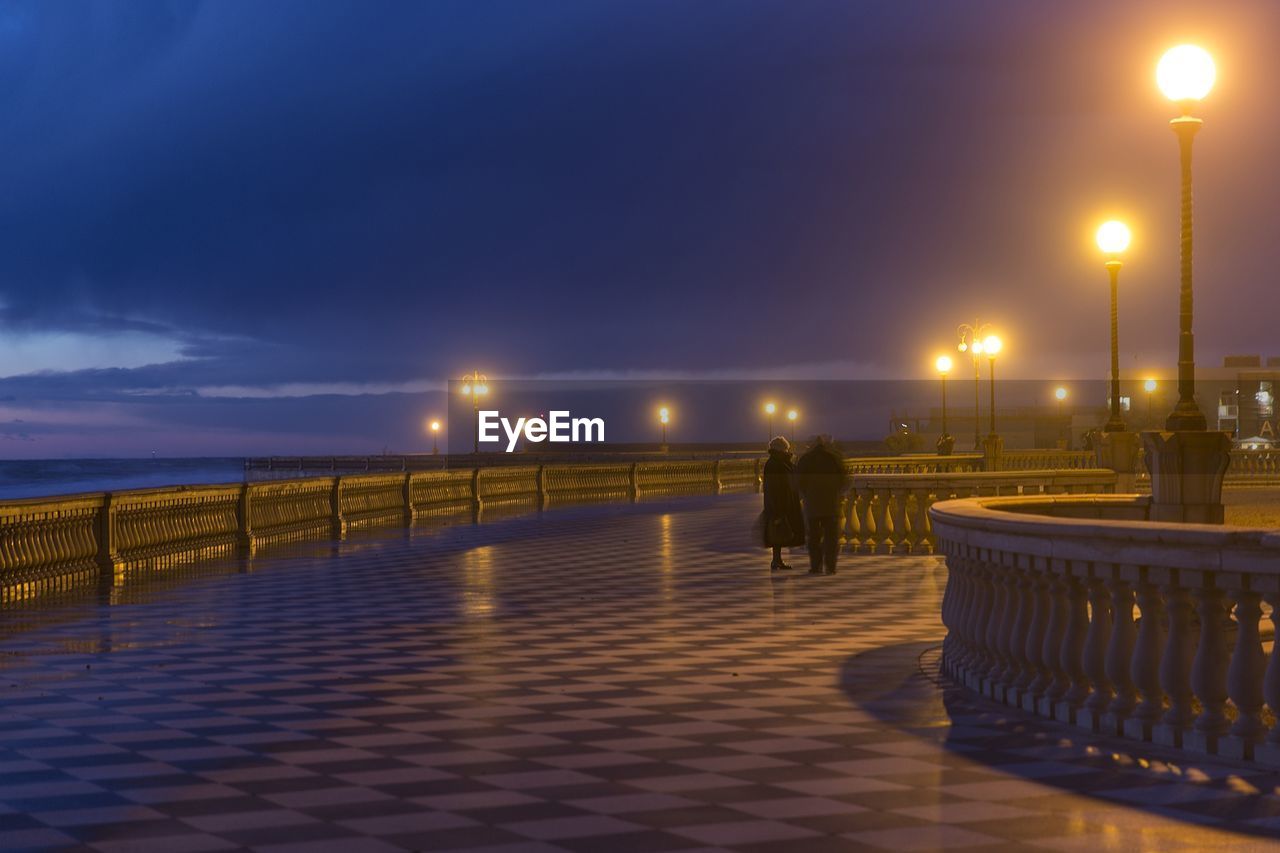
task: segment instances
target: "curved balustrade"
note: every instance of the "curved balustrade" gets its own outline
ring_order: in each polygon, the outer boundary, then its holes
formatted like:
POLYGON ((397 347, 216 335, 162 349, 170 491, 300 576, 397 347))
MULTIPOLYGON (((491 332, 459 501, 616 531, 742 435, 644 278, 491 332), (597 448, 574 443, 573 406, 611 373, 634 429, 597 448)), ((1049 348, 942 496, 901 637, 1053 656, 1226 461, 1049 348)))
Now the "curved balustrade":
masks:
POLYGON ((1280 480, 1280 450, 1262 449, 1255 450, 1233 449, 1230 453, 1230 461, 1226 477, 1245 479, 1273 479, 1280 480))
POLYGON ((407 481, 404 474, 367 474, 338 477, 338 510, 344 525, 353 529, 389 524, 398 524, 403 522, 406 512, 405 490, 407 481))
POLYGON ((479 469, 476 476, 475 495, 478 505, 482 509, 514 508, 522 506, 535 506, 539 503, 541 469, 537 466, 519 466, 517 467, 496 467, 479 469))
POLYGON ((0 505, 0 575, 4 582, 0 599, 6 602, 77 585, 96 575, 98 556, 102 547, 101 518, 107 495, 99 493, 60 498, 15 500, 0 505))
POLYGON ((458 516, 471 515, 474 511, 473 478, 474 472, 470 469, 417 472, 408 475, 409 505, 406 517, 411 522, 422 518, 441 519, 458 516))
POLYGON ((965 497, 991 495, 1107 493, 1116 491, 1117 474, 1107 469, 1088 469, 1076 471, 969 472, 936 474, 874 474, 853 476, 844 504, 844 533, 847 551, 854 553, 931 553, 935 546, 935 537, 930 522, 929 510, 937 501, 965 497))
POLYGON ((940 502, 929 511, 940 551, 946 555, 949 576, 940 614, 948 631, 943 647, 943 669, 951 678, 998 701, 1097 731, 1280 766, 1280 643, 1264 655, 1261 602, 1269 604, 1272 625, 1280 621, 1280 535, 1268 530, 1146 521, 1149 499, 1142 496, 1088 496, 985 498, 940 502))
POLYGON ((761 484, 762 463, 758 459, 725 459, 719 461, 716 476, 719 492, 724 493, 749 492, 759 491, 761 484))
POLYGON ((548 503, 626 500, 634 494, 633 463, 617 464, 549 465, 543 468, 544 499, 548 503))
POLYGON ((241 543, 251 548, 259 544, 289 541, 337 533, 341 535, 340 517, 337 512, 336 490, 338 477, 317 477, 248 484, 244 489, 245 506, 241 511, 241 543))

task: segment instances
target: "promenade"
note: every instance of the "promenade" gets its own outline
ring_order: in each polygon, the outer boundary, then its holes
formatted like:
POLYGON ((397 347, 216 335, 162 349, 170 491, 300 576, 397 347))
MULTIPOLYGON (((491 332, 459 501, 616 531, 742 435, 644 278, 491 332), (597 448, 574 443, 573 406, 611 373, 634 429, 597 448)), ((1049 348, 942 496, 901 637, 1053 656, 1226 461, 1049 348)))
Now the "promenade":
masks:
POLYGON ((1280 775, 1100 737, 969 699, 937 681, 945 565, 935 557, 849 557, 835 577, 809 577, 797 552, 792 573, 769 575, 767 553, 750 542, 759 495, 742 495, 560 509, 481 525, 355 535, 341 544, 306 543, 237 568, 235 563, 121 599, 106 593, 7 612, 0 641, 0 849, 344 851, 783 851, 971 849, 1280 850, 1280 775))

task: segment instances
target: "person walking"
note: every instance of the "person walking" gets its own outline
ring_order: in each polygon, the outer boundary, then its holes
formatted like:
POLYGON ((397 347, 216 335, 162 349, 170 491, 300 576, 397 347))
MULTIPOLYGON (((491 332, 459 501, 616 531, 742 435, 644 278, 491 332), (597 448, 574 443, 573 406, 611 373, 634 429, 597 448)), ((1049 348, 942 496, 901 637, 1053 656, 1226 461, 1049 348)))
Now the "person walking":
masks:
POLYGON ((843 461, 829 434, 814 436, 812 447, 800 457, 795 467, 807 528, 807 536, 810 565, 809 574, 823 574, 835 575, 840 541, 840 513, 842 498, 847 482, 843 461))
POLYGON ((789 443, 785 437, 777 436, 770 441, 768 448, 768 458, 763 469, 763 504, 762 523, 764 544, 772 549, 771 571, 789 570, 793 567, 783 562, 782 548, 802 546, 805 541, 803 512, 794 482, 795 467, 789 443))

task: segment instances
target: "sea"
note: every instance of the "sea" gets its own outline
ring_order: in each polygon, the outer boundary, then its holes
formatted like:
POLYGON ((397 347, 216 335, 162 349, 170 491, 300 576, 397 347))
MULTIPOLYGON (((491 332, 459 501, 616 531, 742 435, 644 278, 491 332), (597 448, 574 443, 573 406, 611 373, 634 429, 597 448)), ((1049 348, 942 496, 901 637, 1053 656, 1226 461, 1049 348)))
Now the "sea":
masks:
POLYGON ((244 458, 236 457, 189 458, 0 460, 0 499, 70 495, 78 493, 180 485, 237 483, 245 481, 247 473, 255 480, 269 477, 278 472, 245 472, 244 458))

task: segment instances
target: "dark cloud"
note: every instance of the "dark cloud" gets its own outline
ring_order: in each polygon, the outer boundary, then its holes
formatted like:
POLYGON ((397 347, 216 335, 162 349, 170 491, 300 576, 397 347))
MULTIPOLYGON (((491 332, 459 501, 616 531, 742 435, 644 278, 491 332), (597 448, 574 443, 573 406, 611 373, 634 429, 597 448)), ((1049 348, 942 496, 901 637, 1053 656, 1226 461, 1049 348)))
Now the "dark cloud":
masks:
MULTIPOLYGON (((1271 222, 1280 211, 1280 197, 1262 181, 1277 123, 1265 86, 1280 62, 1262 35, 1280 24, 1274 3, 971 3, 729 2, 338 2, 334 0, 67 3, 19 0, 0 7, 0 98, 5 156, 0 161, 0 327, 7 331, 143 332, 179 340, 190 360, 137 369, 42 375, 2 383, 24 399, 134 400, 142 390, 200 410, 195 388, 329 382, 392 383, 449 376, 476 363, 498 374, 579 369, 750 367, 849 360, 908 375, 960 320, 979 314, 1004 324, 1029 370, 1104 370, 1103 279, 1087 245, 1087 225, 1101 209, 1125 208, 1141 228, 1125 278, 1125 342, 1137 365, 1166 364, 1174 345, 1174 147, 1150 75, 1155 56, 1175 38, 1204 38, 1220 51, 1223 82, 1210 105, 1198 155, 1201 299, 1197 330, 1206 361, 1238 348, 1265 351, 1274 337, 1265 312, 1242 315, 1233 307, 1270 299, 1271 222)), ((306 404, 292 399, 262 424, 285 431, 314 422, 306 404)))

